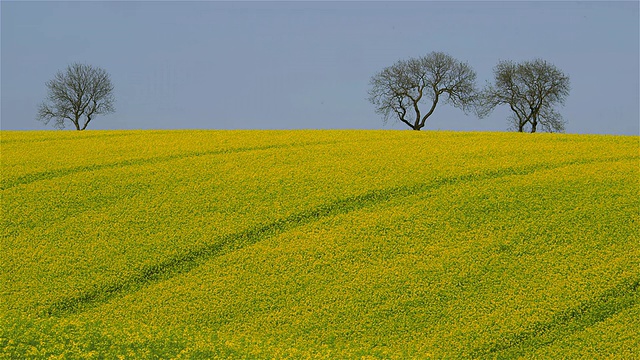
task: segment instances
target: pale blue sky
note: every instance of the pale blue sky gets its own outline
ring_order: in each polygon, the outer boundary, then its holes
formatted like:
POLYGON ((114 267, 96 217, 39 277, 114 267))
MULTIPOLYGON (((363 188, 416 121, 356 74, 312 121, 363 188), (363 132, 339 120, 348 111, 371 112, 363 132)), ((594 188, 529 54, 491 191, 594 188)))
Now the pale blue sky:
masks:
MULTIPOLYGON (((116 113, 98 117, 88 126, 92 129, 164 129, 187 128, 226 129, 288 129, 311 128, 402 129, 406 126, 396 122, 385 125, 367 100, 370 76, 400 59, 442 51, 470 64, 477 73, 479 86, 492 79, 492 69, 499 60, 523 61, 539 57, 554 64, 570 76, 572 89, 565 106, 558 108, 568 122, 567 133, 639 134, 639 2, 626 2, 236 2, 122 1, 114 2, 25 2, 1 1, 1 129, 52 129, 35 120, 37 106, 46 96, 45 82, 71 62, 82 62, 107 69, 115 86, 116 113)), ((441 103, 427 123, 425 130, 507 130, 507 108, 500 108, 483 121, 441 103)))

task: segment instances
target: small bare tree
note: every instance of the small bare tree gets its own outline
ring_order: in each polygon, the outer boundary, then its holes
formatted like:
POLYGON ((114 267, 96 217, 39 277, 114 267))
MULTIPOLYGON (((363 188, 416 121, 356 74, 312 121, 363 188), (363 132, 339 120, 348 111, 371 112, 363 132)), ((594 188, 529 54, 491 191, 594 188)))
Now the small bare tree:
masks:
POLYGON ((425 56, 401 60, 372 77, 370 82, 369 101, 376 106, 376 112, 384 116, 385 123, 390 118, 396 118, 415 130, 419 130, 425 126, 425 122, 433 113, 438 103, 442 98, 447 103, 466 112, 474 103, 477 93, 475 86, 476 74, 468 64, 458 61, 449 55, 441 52, 433 52, 425 56), (431 103, 425 114, 421 111, 420 106, 425 100, 431 103))
POLYGON ((75 63, 68 66, 65 72, 59 71, 54 78, 46 83, 48 90, 47 100, 40 105, 37 119, 47 124, 53 119, 55 128, 64 129, 66 120, 70 120, 75 126, 77 130, 84 130, 95 116, 114 112, 113 86, 108 73, 103 69, 83 64, 75 63))
POLYGON ((477 111, 479 117, 485 117, 497 106, 503 104, 509 106, 513 113, 509 118, 514 129, 523 133, 528 124, 530 133, 535 133, 540 126, 543 131, 554 132, 563 132, 565 128, 565 122, 560 114, 552 107, 556 104, 563 104, 569 93, 570 87, 569 78, 553 65, 541 59, 537 59, 517 64, 511 61, 500 61, 494 70, 495 82, 486 86, 481 95, 477 111))

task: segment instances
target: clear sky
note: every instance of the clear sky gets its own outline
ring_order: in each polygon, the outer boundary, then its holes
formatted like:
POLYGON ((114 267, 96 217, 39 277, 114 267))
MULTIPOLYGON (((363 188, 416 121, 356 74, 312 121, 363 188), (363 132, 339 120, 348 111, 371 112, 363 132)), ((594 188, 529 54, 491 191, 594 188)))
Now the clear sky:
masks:
MULTIPOLYGON (((301 128, 400 129, 407 127, 399 122, 384 124, 367 99, 370 76, 399 60, 440 50, 470 64, 477 73, 480 87, 492 78, 494 65, 500 60, 520 61, 541 58, 554 64, 571 78, 571 91, 565 106, 557 108, 567 121, 567 133, 640 134, 639 2, 306 2, 178 2, 114 1, 46 2, 1 1, 1 129, 52 129, 35 120, 38 105, 46 96, 45 82, 74 61, 102 67, 110 73, 115 87, 116 113, 95 118, 88 127, 92 129, 297 129, 301 128)), ((499 107, 489 118, 480 120, 441 103, 426 124, 425 130, 507 130, 508 109, 499 107)))

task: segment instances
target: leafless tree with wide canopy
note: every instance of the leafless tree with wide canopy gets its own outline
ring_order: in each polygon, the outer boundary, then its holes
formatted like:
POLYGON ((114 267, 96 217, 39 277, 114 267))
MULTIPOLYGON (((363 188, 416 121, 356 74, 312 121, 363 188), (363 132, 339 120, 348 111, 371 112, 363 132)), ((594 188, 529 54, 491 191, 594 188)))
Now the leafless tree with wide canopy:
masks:
POLYGON ((394 117, 414 130, 419 130, 425 126, 426 121, 433 113, 438 103, 442 101, 466 112, 472 108, 476 99, 477 93, 475 86, 476 75, 472 68, 466 63, 461 62, 442 52, 433 52, 425 56, 399 61, 372 77, 370 82, 369 101, 375 105, 377 113, 383 115, 385 122, 394 117), (423 103, 427 104, 428 111, 420 108, 423 103))
POLYGON ((54 78, 46 83, 48 93, 46 101, 41 104, 38 110, 38 119, 46 124, 53 120, 56 128, 63 129, 67 120, 71 121, 77 130, 84 130, 96 115, 102 115, 111 113, 115 111, 114 106, 113 86, 108 73, 103 69, 79 63, 75 63, 68 66, 65 72, 59 71, 54 78))
POLYGON ((565 122, 560 114, 552 107, 556 104, 563 104, 570 91, 569 77, 553 65, 541 59, 516 63, 509 61, 500 61, 494 69, 495 80, 493 84, 488 84, 482 92, 477 110, 479 117, 485 117, 498 105, 508 105, 514 114, 508 118, 514 129, 520 132, 527 130, 534 134, 540 127, 543 131, 554 132, 563 132, 565 128, 565 122))

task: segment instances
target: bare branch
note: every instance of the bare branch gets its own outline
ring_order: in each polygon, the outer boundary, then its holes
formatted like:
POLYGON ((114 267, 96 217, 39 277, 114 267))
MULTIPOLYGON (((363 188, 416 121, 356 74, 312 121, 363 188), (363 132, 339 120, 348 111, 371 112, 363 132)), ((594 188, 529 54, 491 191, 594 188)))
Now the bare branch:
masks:
POLYGON ((488 84, 482 92, 476 105, 476 114, 480 117, 486 116, 498 105, 508 105, 515 115, 509 121, 516 121, 515 128, 519 131, 524 131, 524 127, 528 124, 531 132, 536 132, 539 125, 544 131, 555 132, 564 131, 564 122, 561 116, 552 108, 556 104, 563 104, 570 91, 569 78, 553 65, 541 59, 536 59, 516 64, 510 61, 500 61, 494 70, 495 80, 493 84, 488 84))
POLYGON ((115 111, 114 106, 113 87, 108 73, 103 69, 83 64, 74 63, 68 66, 65 72, 58 71, 53 79, 47 82, 48 94, 45 102, 39 106, 37 119, 47 124, 54 119, 54 126, 60 129, 64 128, 66 119, 71 121, 77 130, 84 130, 95 115, 102 115, 111 113, 115 111))
POLYGON ((401 60, 372 77, 370 82, 369 101, 374 104, 377 113, 383 115, 385 123, 393 116, 414 130, 418 130, 424 127, 426 121, 433 113, 442 95, 446 95, 445 102, 464 111, 475 108, 474 104, 477 100, 477 91, 475 85, 476 74, 468 64, 459 62, 447 54, 439 52, 433 52, 424 57, 401 60), (430 99, 429 110, 423 117, 420 108, 422 103, 430 99))

